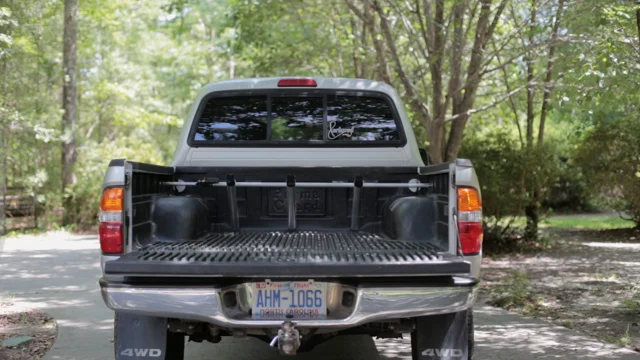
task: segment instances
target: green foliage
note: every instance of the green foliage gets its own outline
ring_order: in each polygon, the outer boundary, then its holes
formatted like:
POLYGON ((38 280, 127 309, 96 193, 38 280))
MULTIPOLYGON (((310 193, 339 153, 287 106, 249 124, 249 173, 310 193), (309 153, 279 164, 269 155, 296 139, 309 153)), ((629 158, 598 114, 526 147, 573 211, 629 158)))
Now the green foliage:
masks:
POLYGON ((587 180, 581 170, 572 159, 561 158, 559 165, 559 179, 554 183, 548 195, 542 202, 542 206, 551 210, 557 213, 583 213, 598 212, 598 207, 587 187, 587 180))
POLYGON ((624 347, 631 345, 633 341, 633 339, 630 333, 630 330, 631 324, 628 324, 625 333, 619 337, 611 336, 606 336, 605 339, 608 342, 616 344, 619 346, 624 347))
POLYGON ((472 160, 481 183, 485 232, 484 249, 489 252, 511 251, 518 247, 538 245, 538 238, 525 238, 519 217, 523 215, 527 206, 533 202, 539 202, 548 196, 560 178, 562 163, 556 155, 557 151, 551 140, 542 146, 529 149, 523 147, 513 134, 503 128, 495 128, 491 136, 467 136, 461 150, 461 156, 472 160))
POLYGON ((638 292, 634 294, 632 298, 623 300, 622 303, 625 307, 632 311, 636 311, 636 312, 640 313, 640 292, 638 292))
POLYGON ((640 141, 640 118, 636 116, 631 116, 610 120, 604 120, 598 123, 586 134, 585 139, 578 149, 577 160, 583 169, 586 177, 594 190, 601 197, 601 201, 612 208, 627 214, 636 224, 640 224, 640 141))
MULTIPOLYGON (((165 164, 170 161, 183 119, 197 91, 206 83, 236 77, 296 75, 380 78, 388 68, 392 82, 408 105, 409 99, 390 50, 386 49, 386 63, 379 63, 372 39, 383 39, 382 34, 371 35, 361 20, 341 1, 299 0, 163 0, 81 1, 78 43, 78 160, 75 171, 78 182, 60 194, 62 54, 63 0, 26 1, 0 0, 0 163, 3 183, 35 189, 51 227, 62 214, 61 204, 68 204, 66 211, 80 227, 94 225, 102 177, 109 159, 119 157, 165 164)), ((592 194, 601 195, 599 205, 623 210, 638 219, 638 154, 639 122, 640 44, 634 19, 636 6, 625 0, 572 2, 564 14, 556 50, 554 86, 549 104, 544 145, 527 149, 524 139, 527 95, 526 78, 525 52, 532 56, 534 72, 542 75, 547 64, 549 31, 558 1, 539 2, 539 16, 535 26, 527 26, 530 2, 509 1, 485 50, 481 82, 473 104, 486 110, 472 113, 460 156, 474 160, 482 187, 487 230, 485 241, 489 249, 505 247, 521 237, 521 217, 527 204, 561 211, 592 210, 592 194), (530 32, 537 46, 528 49, 530 32)), ((424 105, 433 106, 432 76, 423 46, 415 41, 423 31, 419 17, 397 1, 380 2, 392 28, 398 58, 424 105)), ((421 147, 427 147, 428 133, 412 109, 407 109, 421 147)), ((452 19, 448 16, 457 2, 445 0, 447 54, 451 49, 452 19)), ((473 25, 466 35, 462 69, 466 69, 476 33, 473 25)), ((538 76, 535 83, 534 117, 539 117, 544 77, 538 76)), ((442 64, 442 79, 446 88, 453 69, 448 53, 442 64)), ((471 9, 481 10, 477 0, 472 0, 463 24, 476 22, 480 13, 469 19, 471 9)), ((372 12, 375 28, 380 29, 380 17, 372 12)), ((452 113, 454 99, 448 99, 447 115, 452 113)), ((452 122, 447 122, 443 130, 449 133, 452 122)), ((356 8, 364 10, 362 2, 354 1, 356 8)), ((491 14, 496 13, 497 2, 492 3, 491 14)))
POLYGON ((229 55, 226 49, 230 36, 218 29, 224 3, 214 4, 203 1, 194 7, 188 6, 179 11, 166 0, 166 12, 155 0, 106 2, 91 0, 81 2, 78 42, 79 73, 78 82, 78 161, 75 168, 77 182, 61 195, 60 166, 62 136, 60 129, 62 116, 60 100, 62 81, 62 1, 52 0, 42 2, 0 1, 0 70, 3 80, 0 91, 0 165, 6 163, 6 179, 0 179, 0 183, 36 189, 42 206, 46 211, 47 226, 55 226, 64 210, 78 227, 95 226, 98 200, 103 174, 111 158, 125 157, 133 160, 167 164, 171 159, 184 117, 197 91, 207 82, 228 78, 229 55), (214 39, 212 33, 220 34, 214 39))
POLYGON ((505 279, 504 284, 491 288, 490 293, 490 298, 489 303, 494 306, 510 309, 518 308, 526 313, 531 313, 536 311, 536 308, 540 306, 540 300, 530 291, 530 281, 525 273, 517 271, 513 271, 510 276, 505 279))
POLYGON ((231 0, 230 5, 229 25, 233 26, 237 39, 233 43, 233 52, 239 55, 238 60, 245 64, 250 64, 247 68, 250 76, 284 76, 288 75, 313 76, 352 77, 356 75, 352 58, 356 57, 363 61, 370 60, 364 48, 352 49, 357 44, 349 13, 339 2, 272 0, 268 1, 252 0, 231 0))
POLYGON ((635 227, 635 223, 632 221, 623 219, 618 216, 583 216, 580 215, 576 216, 566 216, 549 218, 543 222, 542 227, 556 229, 591 229, 596 230, 615 229, 630 228, 635 227))
POLYGON ((508 133, 503 130, 499 129, 491 137, 477 136, 467 136, 461 150, 461 157, 472 160, 481 183, 484 215, 494 217, 498 220, 510 216, 521 214, 526 201, 526 193, 523 172, 522 151, 518 142, 508 133))

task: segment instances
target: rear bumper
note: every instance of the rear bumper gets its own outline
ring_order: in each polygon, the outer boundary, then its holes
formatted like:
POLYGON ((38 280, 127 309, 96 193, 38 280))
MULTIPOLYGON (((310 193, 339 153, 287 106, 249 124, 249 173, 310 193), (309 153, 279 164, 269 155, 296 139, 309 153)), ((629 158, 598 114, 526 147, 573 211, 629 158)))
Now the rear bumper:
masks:
MULTIPOLYGON (((310 319, 293 320, 298 327, 321 328, 346 328, 373 322, 457 312, 471 308, 475 299, 475 286, 478 282, 476 278, 454 277, 451 286, 422 286, 418 285, 406 286, 382 287, 378 285, 355 287, 355 303, 350 311, 340 318, 310 319)), ((226 312, 222 302, 223 288, 207 287, 172 287, 128 285, 100 280, 101 291, 105 304, 114 311, 125 312, 154 317, 171 318, 204 322, 227 328, 259 328, 280 327, 284 320, 255 320, 248 318, 234 318, 226 312)))

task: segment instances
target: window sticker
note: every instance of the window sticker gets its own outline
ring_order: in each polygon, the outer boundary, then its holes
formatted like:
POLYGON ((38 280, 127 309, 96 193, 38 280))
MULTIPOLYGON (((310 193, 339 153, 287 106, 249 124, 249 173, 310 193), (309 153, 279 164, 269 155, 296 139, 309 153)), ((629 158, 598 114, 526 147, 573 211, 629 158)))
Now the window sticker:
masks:
POLYGON ((341 137, 351 138, 355 130, 355 126, 353 126, 349 128, 342 128, 336 127, 337 123, 336 121, 330 121, 328 131, 327 137, 330 141, 331 140, 337 139, 341 137))

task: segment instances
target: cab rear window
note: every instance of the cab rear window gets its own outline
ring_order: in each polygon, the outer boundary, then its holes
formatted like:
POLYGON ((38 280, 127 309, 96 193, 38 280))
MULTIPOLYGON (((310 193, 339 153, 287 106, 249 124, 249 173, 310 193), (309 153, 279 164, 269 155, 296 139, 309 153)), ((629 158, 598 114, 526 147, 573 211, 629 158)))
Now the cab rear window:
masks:
POLYGON ((284 143, 345 144, 398 145, 402 141, 400 124, 388 98, 376 95, 331 94, 298 94, 218 96, 205 100, 191 134, 191 141, 198 146, 216 145, 234 143, 253 143, 280 144, 284 143))

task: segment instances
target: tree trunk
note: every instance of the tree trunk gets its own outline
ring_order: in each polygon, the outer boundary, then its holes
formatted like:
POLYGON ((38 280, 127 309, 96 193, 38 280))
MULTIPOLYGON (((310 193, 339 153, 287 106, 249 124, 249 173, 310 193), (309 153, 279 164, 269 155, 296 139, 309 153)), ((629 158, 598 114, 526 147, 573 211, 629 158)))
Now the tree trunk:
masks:
POLYGON ((536 240, 538 235, 539 213, 537 204, 531 203, 525 207, 526 222, 525 233, 525 240, 536 240))
POLYGON ((527 121, 526 136, 527 148, 531 149, 533 145, 533 140, 534 136, 533 132, 535 116, 534 111, 535 87, 533 83, 534 76, 533 69, 533 51, 534 34, 536 19, 536 0, 531 0, 531 8, 529 36, 528 40, 530 49, 527 51, 525 60, 527 71, 527 114, 526 123, 527 121))
MULTIPOLYGON (((62 107, 64 111, 62 125, 62 137, 63 141, 62 148, 62 193, 64 194, 66 188, 70 185, 75 184, 76 178, 73 169, 77 158, 76 149, 77 100, 77 46, 78 0, 65 0, 64 13, 64 29, 63 62, 64 81, 63 90, 62 107)), ((63 224, 66 225, 70 222, 70 217, 65 213, 63 224)))
MULTIPOLYGON (((0 174, 0 191, 1 195, 0 197, 0 201, 2 201, 2 206, 0 206, 0 235, 4 235, 7 231, 6 220, 6 203, 7 181, 7 154, 6 149, 8 148, 7 143, 7 131, 6 131, 3 123, 0 123, 3 127, 0 127, 1 135, 0 143, 2 144, 1 150, 2 150, 1 154, 3 154, 3 158, 0 163, 2 165, 0 174)), ((5 59, 5 66, 6 64, 6 57, 5 59)))
POLYGON ((492 21, 491 18, 491 0, 480 0, 481 7, 480 14, 476 26, 476 33, 467 70, 466 82, 463 88, 464 94, 461 101, 460 107, 455 115, 458 115, 451 125, 449 136, 446 146, 446 152, 445 161, 454 161, 457 157, 462 143, 464 130, 469 119, 471 110, 475 101, 476 92, 479 86, 482 77, 483 61, 488 40, 492 38, 495 29, 502 13, 506 7, 507 1, 502 0, 498 5, 492 21))
POLYGON ((551 34, 546 72, 542 107, 540 117, 538 137, 538 146, 542 145, 544 141, 544 134, 546 118, 548 110, 548 104, 550 100, 550 96, 553 89, 553 85, 552 81, 553 75, 553 67, 555 59, 555 53, 557 37, 560 19, 561 18, 564 5, 564 0, 560 0, 556 14, 551 34))
MULTIPOLYGON (((6 206, 6 197, 8 177, 8 162, 7 164, 8 153, 7 149, 9 148, 7 138, 8 140, 9 131, 10 127, 5 123, 6 121, 5 113, 3 111, 0 121, 0 141, 1 145, 0 152, 2 158, 0 161, 0 201, 2 201, 2 206, 0 206, 0 235, 7 233, 6 220, 6 214, 5 210, 6 206)), ((2 81, 2 96, 0 99, 0 106, 4 107, 7 100, 8 81, 2 81)), ((2 75, 7 74, 8 68, 6 55, 3 58, 2 75)))
POLYGON ((638 40, 640 44, 640 9, 639 7, 636 11, 636 23, 638 34, 638 40))
POLYGON ((429 145, 429 150, 428 152, 431 164, 438 164, 443 162, 444 158, 443 147, 445 143, 444 134, 444 127, 436 120, 430 122, 430 126, 426 128, 428 133, 429 145))
POLYGON ((462 86, 463 86, 461 73, 462 65, 462 59, 465 43, 463 28, 464 24, 465 2, 457 2, 454 6, 452 11, 453 13, 454 35, 453 42, 451 48, 451 61, 450 80, 448 90, 452 100, 451 101, 452 107, 451 114, 455 115, 459 113, 462 100, 462 86))
MULTIPOLYGON (((529 37, 528 38, 528 44, 529 48, 526 54, 525 58, 527 74, 527 97, 526 138, 526 165, 524 169, 523 177, 531 177, 529 170, 531 168, 533 156, 530 154, 533 150, 534 141, 534 128, 535 114, 534 110, 535 100, 535 87, 533 83, 534 75, 533 61, 534 55, 534 32, 536 24, 536 16, 537 11, 536 0, 531 0, 529 37)), ((528 203, 525 207, 526 224, 525 231, 525 239, 530 240, 537 240, 539 218, 537 183, 536 179, 530 179, 530 183, 528 186, 530 197, 529 195, 528 203)))

